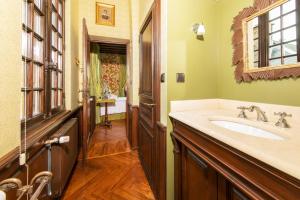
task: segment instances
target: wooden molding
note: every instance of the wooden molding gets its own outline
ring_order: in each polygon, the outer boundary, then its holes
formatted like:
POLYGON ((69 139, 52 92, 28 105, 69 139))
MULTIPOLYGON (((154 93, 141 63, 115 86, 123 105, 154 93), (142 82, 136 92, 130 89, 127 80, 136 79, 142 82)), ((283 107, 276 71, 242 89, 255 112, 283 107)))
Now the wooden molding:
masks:
POLYGON ((263 11, 264 11, 274 4, 277 5, 287 0, 254 0, 253 6, 245 8, 241 11, 238 14, 233 20, 233 24, 231 28, 233 32, 232 41, 233 50, 232 65, 236 66, 235 71, 235 78, 237 82, 250 82, 254 80, 262 79, 271 80, 279 79, 292 77, 295 78, 300 76, 300 63, 290 66, 280 67, 268 67, 262 68, 258 70, 247 70, 247 60, 245 56, 247 52, 244 44, 245 42, 245 35, 244 30, 245 20, 249 19, 250 16, 255 15, 255 16, 263 11))

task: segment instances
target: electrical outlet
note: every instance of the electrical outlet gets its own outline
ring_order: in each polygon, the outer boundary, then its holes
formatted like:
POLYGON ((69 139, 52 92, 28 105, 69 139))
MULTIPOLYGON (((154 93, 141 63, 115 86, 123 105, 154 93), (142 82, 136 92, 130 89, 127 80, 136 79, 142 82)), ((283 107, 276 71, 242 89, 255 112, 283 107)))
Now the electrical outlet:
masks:
POLYGON ((19 162, 21 166, 26 164, 26 154, 25 153, 21 153, 19 157, 19 162))

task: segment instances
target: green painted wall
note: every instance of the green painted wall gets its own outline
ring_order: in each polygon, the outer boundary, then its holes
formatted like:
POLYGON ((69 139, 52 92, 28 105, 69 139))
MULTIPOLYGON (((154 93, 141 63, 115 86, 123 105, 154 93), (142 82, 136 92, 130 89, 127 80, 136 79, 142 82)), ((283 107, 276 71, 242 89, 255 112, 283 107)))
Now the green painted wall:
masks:
MULTIPOLYGON (((229 0, 221 0, 217 1, 209 0, 187 0, 185 1, 173 0, 168 2, 167 35, 167 86, 168 114, 170 110, 170 101, 175 100, 190 99, 213 98, 220 98, 262 102, 300 106, 300 79, 288 79, 273 81, 255 81, 251 83, 245 83, 237 84, 234 78, 234 68, 231 64, 232 54, 232 48, 231 41, 232 33, 230 30, 233 18, 243 8, 252 5, 253 0, 237 0, 233 2, 229 0), (196 22, 203 22, 206 28, 205 41, 196 40, 191 27, 196 22), (176 72, 184 72, 186 75, 186 83, 176 83, 176 72)), ((173 181, 174 176, 173 155, 173 145, 168 134, 167 142, 167 200, 174 200, 173 181)), ((173 129, 169 120, 168 125, 168 133, 173 129)))
MULTIPOLYGON (((179 0, 173 0, 168 2, 167 37, 168 38, 167 45, 168 56, 167 61, 167 86, 168 114, 169 112, 170 100, 189 99, 214 98, 217 94, 217 83, 215 77, 217 72, 216 70, 217 60, 210 57, 215 53, 215 48, 217 44, 216 38, 217 36, 216 18, 214 14, 216 4, 214 1, 202 0, 187 0, 183 1, 179 0), (200 41, 195 38, 195 35, 192 31, 192 25, 197 22, 201 22, 205 23, 207 34, 204 41, 200 41), (186 73, 186 83, 176 83, 176 73, 181 72, 186 73)), ((168 134, 167 141, 167 199, 173 200, 173 146, 170 138, 168 134)), ((169 121, 168 126, 168 133, 171 131, 171 125, 169 121)))
POLYGON ((232 2, 228 0, 222 0, 218 2, 217 7, 218 18, 219 36, 218 40, 219 56, 217 69, 218 73, 217 82, 218 80, 217 91, 219 98, 243 100, 250 101, 270 103, 291 105, 300 106, 300 79, 289 79, 270 81, 261 80, 248 83, 237 84, 234 79, 234 67, 231 66, 232 50, 231 41, 232 33, 230 29, 233 17, 237 15, 239 11, 246 7, 251 6, 253 1, 251 0, 240 0, 232 2))

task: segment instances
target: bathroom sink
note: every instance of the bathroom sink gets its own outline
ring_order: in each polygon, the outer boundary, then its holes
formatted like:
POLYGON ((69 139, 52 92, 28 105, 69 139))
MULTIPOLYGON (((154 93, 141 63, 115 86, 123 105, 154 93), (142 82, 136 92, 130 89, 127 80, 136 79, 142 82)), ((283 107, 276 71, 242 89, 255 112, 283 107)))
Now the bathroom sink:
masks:
POLYGON ((253 126, 240 123, 223 120, 210 120, 211 123, 220 127, 233 131, 243 134, 257 137, 275 140, 283 140, 284 138, 273 133, 259 128, 253 126))

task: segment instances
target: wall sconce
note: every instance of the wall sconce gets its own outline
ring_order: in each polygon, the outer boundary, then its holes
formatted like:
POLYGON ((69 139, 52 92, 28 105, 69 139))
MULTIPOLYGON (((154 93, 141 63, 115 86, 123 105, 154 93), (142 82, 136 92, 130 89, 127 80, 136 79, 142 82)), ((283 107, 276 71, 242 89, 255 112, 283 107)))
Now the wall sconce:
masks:
POLYGON ((197 23, 193 25, 193 31, 196 35, 197 39, 202 40, 204 40, 205 31, 205 27, 202 22, 201 24, 197 23))

